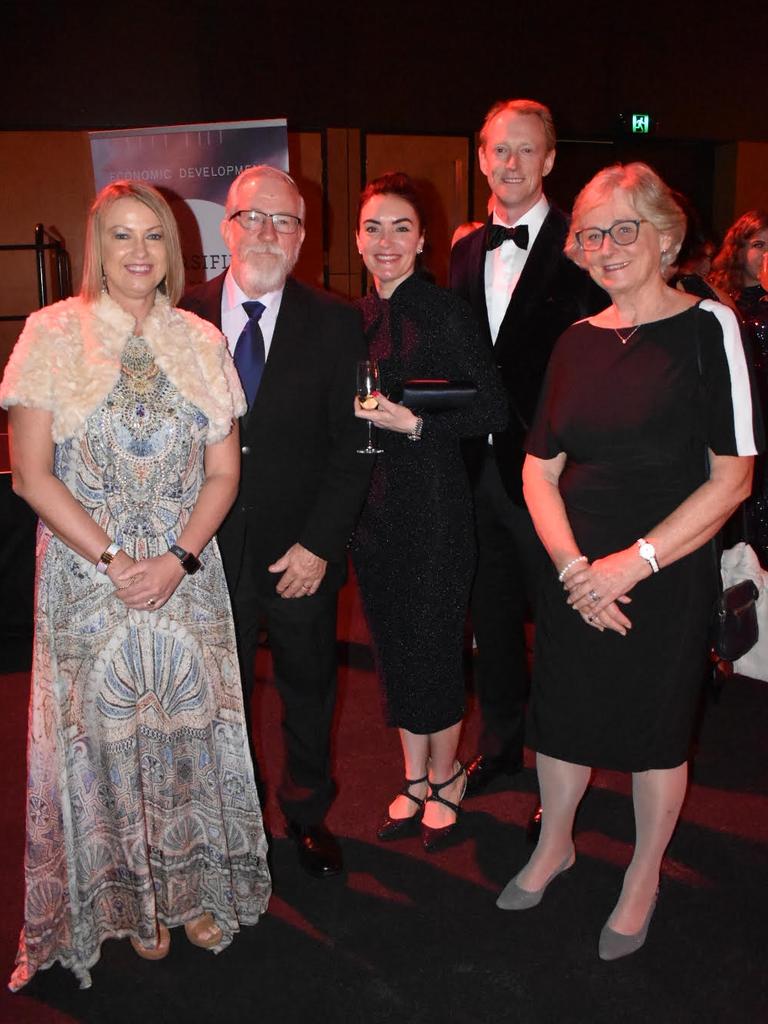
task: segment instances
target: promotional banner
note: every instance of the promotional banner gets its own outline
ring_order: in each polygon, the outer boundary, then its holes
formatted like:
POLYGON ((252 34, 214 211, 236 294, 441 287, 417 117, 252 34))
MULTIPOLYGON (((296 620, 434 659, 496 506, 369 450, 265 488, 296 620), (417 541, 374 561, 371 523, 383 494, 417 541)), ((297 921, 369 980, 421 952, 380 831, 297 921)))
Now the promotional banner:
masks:
POLYGON ((156 187, 169 201, 179 224, 187 281, 191 285, 216 276, 228 266, 229 256, 220 234, 220 224, 224 214, 227 191, 233 179, 246 167, 267 163, 288 172, 287 125, 284 119, 240 122, 172 126, 89 133, 96 190, 118 179, 138 180, 156 187))

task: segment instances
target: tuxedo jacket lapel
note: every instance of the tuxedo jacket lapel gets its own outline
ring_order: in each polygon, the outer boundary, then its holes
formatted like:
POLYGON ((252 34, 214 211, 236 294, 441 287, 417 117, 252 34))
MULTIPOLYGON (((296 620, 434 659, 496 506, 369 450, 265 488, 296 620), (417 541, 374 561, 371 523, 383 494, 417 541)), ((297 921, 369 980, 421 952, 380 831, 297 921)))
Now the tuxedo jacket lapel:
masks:
POLYGON ((481 334, 489 346, 493 347, 489 325, 485 286, 485 264, 486 256, 485 239, 491 223, 489 218, 484 230, 478 229, 470 239, 467 255, 467 260, 472 271, 469 276, 470 291, 469 298, 470 304, 474 310, 483 312, 478 317, 481 334))
POLYGON ((524 321, 530 309, 539 305, 560 260, 563 241, 558 223, 560 217, 550 208, 529 254, 500 326, 496 347, 514 342, 517 326, 524 321))

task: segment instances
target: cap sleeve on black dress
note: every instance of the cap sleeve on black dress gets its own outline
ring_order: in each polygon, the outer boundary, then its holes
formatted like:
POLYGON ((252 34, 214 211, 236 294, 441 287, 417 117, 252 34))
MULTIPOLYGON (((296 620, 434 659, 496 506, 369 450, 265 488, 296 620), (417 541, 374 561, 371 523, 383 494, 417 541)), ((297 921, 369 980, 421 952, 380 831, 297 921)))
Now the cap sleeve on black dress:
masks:
POLYGON ((738 456, 756 455, 763 447, 762 420, 755 385, 745 353, 738 321, 732 310, 718 302, 703 300, 698 308, 706 314, 698 316, 703 391, 704 424, 704 439, 711 450, 717 455, 738 456))

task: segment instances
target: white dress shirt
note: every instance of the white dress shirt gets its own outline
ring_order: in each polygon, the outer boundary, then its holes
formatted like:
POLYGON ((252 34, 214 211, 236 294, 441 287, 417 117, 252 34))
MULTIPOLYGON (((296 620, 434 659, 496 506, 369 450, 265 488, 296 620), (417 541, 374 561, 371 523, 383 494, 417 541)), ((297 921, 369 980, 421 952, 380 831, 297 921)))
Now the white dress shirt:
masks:
POLYGON ((485 289, 488 317, 492 342, 496 343, 499 331, 511 297, 520 278, 528 256, 549 210, 549 204, 543 194, 535 204, 513 224, 508 224, 499 217, 495 211, 492 222, 506 227, 528 225, 529 239, 527 249, 522 249, 510 238, 495 249, 487 252, 485 262, 485 289))
MULTIPOLYGON (((230 270, 228 270, 224 282, 222 293, 221 317, 222 333, 226 336, 230 353, 234 356, 237 342, 248 320, 248 317, 242 304, 249 299, 236 282, 230 270)), ((265 362, 268 357, 283 293, 283 288, 259 296, 258 300, 266 307, 259 321, 265 348, 265 362)))

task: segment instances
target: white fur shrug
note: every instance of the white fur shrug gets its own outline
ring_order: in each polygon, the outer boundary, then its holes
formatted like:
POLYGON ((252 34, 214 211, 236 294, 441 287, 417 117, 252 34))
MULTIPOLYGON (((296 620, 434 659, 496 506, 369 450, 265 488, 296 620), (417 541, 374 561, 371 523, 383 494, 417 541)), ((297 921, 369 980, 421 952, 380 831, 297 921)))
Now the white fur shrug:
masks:
MULTIPOLYGON (((135 318, 105 294, 92 304, 79 297, 67 299, 31 314, 9 360, 0 388, 0 406, 22 405, 52 412, 52 434, 55 444, 80 434, 89 415, 100 405, 118 381, 122 349, 135 330, 135 318)), ((170 306, 167 299, 158 292, 154 306, 143 322, 142 335, 150 346, 157 364, 182 395, 205 415, 209 422, 208 443, 219 441, 228 435, 233 419, 245 413, 246 405, 240 383, 223 337, 214 326, 191 313, 170 306)))

